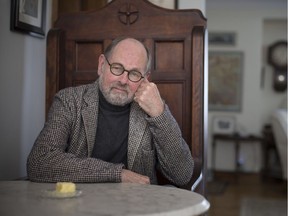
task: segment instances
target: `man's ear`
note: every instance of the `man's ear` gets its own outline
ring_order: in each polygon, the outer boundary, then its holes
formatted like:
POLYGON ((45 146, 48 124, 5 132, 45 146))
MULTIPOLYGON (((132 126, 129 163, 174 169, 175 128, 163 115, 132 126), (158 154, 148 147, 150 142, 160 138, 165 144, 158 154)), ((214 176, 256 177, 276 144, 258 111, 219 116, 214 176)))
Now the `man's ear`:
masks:
POLYGON ((149 70, 146 75, 147 80, 150 81, 151 81, 151 72, 149 70))
POLYGON ((100 76, 104 71, 105 60, 105 56, 102 54, 101 54, 98 59, 98 75, 100 76))

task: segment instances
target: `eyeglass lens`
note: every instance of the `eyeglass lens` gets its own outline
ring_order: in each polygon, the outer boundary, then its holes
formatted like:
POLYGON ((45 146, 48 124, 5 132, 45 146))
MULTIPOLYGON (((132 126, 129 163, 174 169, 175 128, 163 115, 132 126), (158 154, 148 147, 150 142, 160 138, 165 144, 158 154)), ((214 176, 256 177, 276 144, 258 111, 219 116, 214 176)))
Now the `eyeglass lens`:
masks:
POLYGON ((135 70, 133 70, 129 71, 124 68, 120 63, 110 63, 106 57, 106 59, 110 67, 110 69, 111 73, 117 76, 118 76, 122 75, 125 71, 128 73, 128 79, 133 82, 137 82, 141 80, 143 78, 144 78, 140 72, 135 70))

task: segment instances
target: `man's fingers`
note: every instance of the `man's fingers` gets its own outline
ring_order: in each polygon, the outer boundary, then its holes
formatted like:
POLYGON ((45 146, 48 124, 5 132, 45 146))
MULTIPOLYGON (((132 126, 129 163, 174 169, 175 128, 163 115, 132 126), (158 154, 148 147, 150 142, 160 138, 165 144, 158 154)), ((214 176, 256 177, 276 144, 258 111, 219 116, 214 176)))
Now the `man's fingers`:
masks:
POLYGON ((149 81, 147 77, 144 77, 142 84, 144 82, 145 83, 149 83, 149 81))
POLYGON ((150 180, 149 177, 141 175, 141 174, 136 173, 129 170, 123 169, 122 171, 121 178, 122 182, 131 183, 149 184, 150 184, 150 180))

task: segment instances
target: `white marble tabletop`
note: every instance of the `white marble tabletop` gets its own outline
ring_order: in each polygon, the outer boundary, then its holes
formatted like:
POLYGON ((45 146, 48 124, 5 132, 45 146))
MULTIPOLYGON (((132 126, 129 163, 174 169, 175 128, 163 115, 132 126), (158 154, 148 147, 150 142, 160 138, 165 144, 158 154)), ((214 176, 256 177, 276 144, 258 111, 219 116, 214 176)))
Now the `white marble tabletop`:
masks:
POLYGON ((3 216, 47 216, 62 216, 66 215, 73 216, 93 216, 97 215, 106 216, 142 215, 149 216, 163 215, 172 216, 197 215, 207 212, 210 206, 209 202, 202 196, 196 193, 185 190, 172 187, 123 183, 76 184, 77 188, 77 196, 68 198, 56 198, 50 196, 50 192, 55 189, 55 184, 47 183, 35 183, 28 181, 0 181, 0 215, 3 216))

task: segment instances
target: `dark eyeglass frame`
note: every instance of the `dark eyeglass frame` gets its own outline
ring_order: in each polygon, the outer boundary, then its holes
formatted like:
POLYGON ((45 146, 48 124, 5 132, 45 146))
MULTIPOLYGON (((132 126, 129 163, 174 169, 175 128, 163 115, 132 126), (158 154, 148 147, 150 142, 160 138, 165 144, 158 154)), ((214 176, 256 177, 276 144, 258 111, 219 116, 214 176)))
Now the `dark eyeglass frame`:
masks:
POLYGON ((110 63, 107 58, 108 57, 104 56, 107 62, 110 67, 110 71, 113 75, 117 76, 121 76, 125 71, 128 73, 128 78, 130 81, 135 83, 140 81, 140 80, 144 78, 145 77, 141 74, 142 73, 136 70, 130 70, 130 71, 126 69, 125 69, 123 65, 119 63, 110 63), (117 65, 119 68, 120 66, 123 70, 121 74, 117 74, 113 73, 112 69, 114 65, 115 66, 117 65), (139 76, 139 80, 132 80, 130 79, 130 75, 133 71, 133 73, 137 73, 141 76, 139 76))

